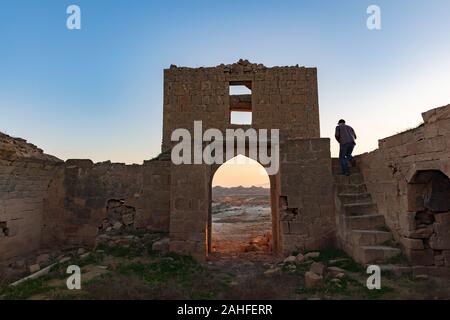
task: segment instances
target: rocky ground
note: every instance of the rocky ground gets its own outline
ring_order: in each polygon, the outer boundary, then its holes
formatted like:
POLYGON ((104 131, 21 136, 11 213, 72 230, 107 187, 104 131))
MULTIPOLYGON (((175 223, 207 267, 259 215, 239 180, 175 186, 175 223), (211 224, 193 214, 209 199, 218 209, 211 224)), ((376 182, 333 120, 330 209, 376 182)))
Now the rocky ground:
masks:
POLYGON ((26 281, 16 286, 11 286, 5 281, 0 287, 0 299, 450 299, 450 282, 424 277, 413 277, 409 273, 382 272, 382 290, 369 290, 366 286, 367 275, 364 268, 336 248, 318 252, 296 253, 285 259, 280 259, 260 251, 253 251, 232 255, 215 253, 204 262, 196 262, 190 257, 167 253, 167 241, 164 234, 137 233, 133 234, 120 234, 104 236, 96 250, 90 252, 83 249, 68 251, 59 261, 48 261, 47 264, 57 263, 39 278, 26 281), (67 290, 66 281, 69 276, 66 272, 69 265, 78 265, 81 269, 82 290, 67 290))
POLYGON ((284 259, 271 255, 271 225, 269 201, 267 192, 256 188, 249 194, 234 194, 232 190, 221 189, 213 196, 213 253, 203 262, 198 262, 188 256, 180 256, 168 252, 168 239, 166 234, 137 231, 132 228, 133 211, 119 203, 112 203, 108 216, 101 228, 96 249, 90 252, 84 248, 75 248, 53 252, 42 252, 38 255, 21 260, 10 266, 8 274, 0 276, 0 299, 30 299, 34 300, 65 299, 285 299, 450 299, 450 281, 414 274, 404 261, 395 261, 396 266, 383 266, 380 290, 369 290, 366 285, 368 275, 365 269, 340 250, 330 249, 319 252, 296 252, 284 259), (71 264, 81 267, 81 290, 68 290, 66 282, 69 276, 67 269, 71 264), (15 285, 10 285, 15 281, 31 275, 30 279, 15 285))

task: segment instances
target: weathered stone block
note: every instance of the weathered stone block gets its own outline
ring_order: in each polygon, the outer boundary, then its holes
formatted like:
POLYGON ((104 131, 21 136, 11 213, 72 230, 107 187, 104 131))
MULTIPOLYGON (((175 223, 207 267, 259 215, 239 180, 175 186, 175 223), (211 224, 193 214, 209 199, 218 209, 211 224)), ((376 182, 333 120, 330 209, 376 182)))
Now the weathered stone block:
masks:
POLYGON ((416 250, 420 250, 424 249, 424 247, 423 240, 419 239, 402 238, 401 241, 404 247, 408 249, 416 250))
POLYGON ((427 249, 423 250, 407 250, 406 253, 411 262, 415 265, 429 266, 434 265, 434 257, 433 250, 427 249))
POLYGON ((305 273, 305 287, 308 288, 322 288, 324 285, 323 281, 323 277, 314 273, 314 272, 309 271, 305 273))

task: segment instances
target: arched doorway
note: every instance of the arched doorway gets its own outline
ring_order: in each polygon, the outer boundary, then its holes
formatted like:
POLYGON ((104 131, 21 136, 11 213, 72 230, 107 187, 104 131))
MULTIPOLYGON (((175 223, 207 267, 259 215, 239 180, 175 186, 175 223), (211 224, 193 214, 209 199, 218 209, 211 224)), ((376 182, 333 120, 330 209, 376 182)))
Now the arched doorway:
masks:
POLYGON ((240 255, 245 253, 258 254, 272 254, 277 252, 278 235, 277 210, 275 187, 276 181, 275 176, 269 176, 263 166, 256 161, 239 154, 220 166, 213 168, 213 172, 211 184, 211 202, 209 219, 208 252, 212 254, 240 255))

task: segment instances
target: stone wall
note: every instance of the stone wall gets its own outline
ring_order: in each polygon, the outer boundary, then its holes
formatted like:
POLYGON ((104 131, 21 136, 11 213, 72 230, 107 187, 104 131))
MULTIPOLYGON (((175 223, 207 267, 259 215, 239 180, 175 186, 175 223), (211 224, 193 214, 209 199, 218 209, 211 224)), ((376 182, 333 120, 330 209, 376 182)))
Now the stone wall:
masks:
POLYGON ((212 167, 207 165, 181 165, 172 167, 171 181, 170 206, 170 250, 182 254, 190 254, 199 259, 203 259, 208 255, 209 226, 209 215, 211 203, 211 195, 212 167))
POLYGON ((252 127, 266 129, 281 129, 281 135, 300 138, 320 138, 317 76, 317 68, 294 67, 278 67, 268 68, 260 64, 252 64, 244 59, 232 65, 221 65, 216 67, 200 68, 189 68, 172 66, 164 71, 164 110, 163 133, 163 151, 171 146, 171 135, 174 129, 184 128, 192 132, 194 120, 201 120, 205 128, 216 128, 223 131, 234 126, 230 124, 230 110, 235 108, 229 94, 229 86, 235 84, 244 84, 252 90, 250 99, 249 108, 252 112, 252 127))
POLYGON ((108 232, 110 227, 117 231, 123 228, 149 229, 167 232, 169 225, 170 161, 148 161, 141 165, 134 165, 116 164, 108 162, 95 164, 89 160, 68 160, 58 172, 57 177, 50 186, 46 202, 44 220, 44 244, 50 247, 56 245, 79 245, 91 246, 95 245, 96 236, 101 232, 108 232), (117 217, 118 211, 122 211, 122 217, 117 217))
POLYGON ((392 230, 395 237, 401 244, 407 256, 414 265, 450 266, 450 216, 445 205, 429 207, 430 199, 440 197, 439 203, 445 202, 444 198, 450 196, 442 186, 448 183, 450 175, 450 105, 423 113, 424 124, 416 128, 379 141, 379 148, 373 152, 364 154, 358 157, 358 161, 364 176, 368 190, 378 205, 378 209, 385 217, 386 223, 392 230))
MULTIPOLYGON (((207 68, 180 68, 173 66, 164 72, 164 97, 163 150, 169 150, 172 145, 171 134, 176 129, 187 129, 194 136, 193 121, 202 121, 203 131, 211 128, 218 129, 224 136, 227 129, 280 129, 280 139, 284 141, 279 147, 282 160, 279 172, 271 176, 271 195, 273 247, 276 254, 288 254, 295 250, 317 249, 333 243, 335 229, 333 187, 329 139, 320 139, 317 75, 317 69, 296 66, 268 68, 260 64, 252 64, 244 59, 234 64, 207 68), (252 111, 252 122, 248 125, 231 124, 230 111, 252 111), (251 90, 251 95, 230 95, 230 86, 242 85, 251 90)), ((194 165, 184 164, 172 168, 170 231, 170 246, 173 251, 192 254, 203 259, 208 254, 211 235, 211 182, 218 165, 194 165)))
POLYGON ((330 139, 288 139, 285 144, 281 144, 280 190, 279 199, 280 213, 280 235, 283 253, 288 254, 295 250, 303 251, 320 249, 329 246, 335 245, 336 233, 334 206, 334 184, 331 170, 330 139))
POLYGON ((22 139, 14 138, 0 133, 0 263, 5 264, 39 251, 72 246, 94 246, 98 235, 111 229, 147 229, 165 232, 169 230, 171 161, 162 158, 144 162, 144 165, 134 165, 116 164, 108 162, 94 164, 91 160, 69 160, 65 162, 45 154, 38 148, 22 139))
MULTIPOLYGON (((271 190, 272 225, 273 245, 275 254, 287 255, 295 251, 315 250, 335 245, 335 225, 333 180, 331 170, 330 139, 288 139, 280 144, 280 154, 281 162, 278 174, 270 176, 271 190)), ((191 254, 201 259, 208 255, 211 235, 211 183, 215 172, 219 166, 199 165, 181 165, 172 167, 170 230, 170 249, 175 252, 191 254)))
POLYGON ((22 139, 14 138, 0 133, 0 263, 15 259, 16 257, 25 256, 40 248, 41 242, 44 207, 44 198, 47 194, 48 185, 54 177, 55 173, 62 164, 61 160, 45 154, 38 148, 22 139))

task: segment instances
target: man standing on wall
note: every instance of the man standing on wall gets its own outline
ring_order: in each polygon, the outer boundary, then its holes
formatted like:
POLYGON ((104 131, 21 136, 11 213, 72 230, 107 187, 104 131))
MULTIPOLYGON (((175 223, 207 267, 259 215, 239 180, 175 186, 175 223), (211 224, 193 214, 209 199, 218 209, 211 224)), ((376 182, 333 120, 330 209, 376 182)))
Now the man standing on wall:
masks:
POLYGON ((355 145, 356 145, 355 141, 357 137, 354 130, 351 126, 346 125, 345 120, 341 119, 338 123, 338 126, 336 127, 335 136, 336 140, 340 143, 340 149, 339 156, 342 172, 342 174, 347 176, 350 175, 348 165, 348 161, 352 162, 352 166, 355 166, 355 161, 352 155, 353 150, 355 145))

